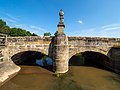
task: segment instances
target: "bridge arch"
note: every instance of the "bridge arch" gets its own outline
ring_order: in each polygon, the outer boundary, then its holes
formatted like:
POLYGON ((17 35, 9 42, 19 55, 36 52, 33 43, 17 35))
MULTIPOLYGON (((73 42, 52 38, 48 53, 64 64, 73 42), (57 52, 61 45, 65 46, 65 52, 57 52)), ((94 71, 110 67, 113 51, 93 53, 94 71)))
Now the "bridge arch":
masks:
POLYGON ((13 56, 9 59, 17 65, 21 65, 32 66, 39 66, 51 71, 52 71, 53 64, 53 60, 47 55, 46 55, 39 51, 22 51, 24 52, 20 52, 18 53, 13 55, 13 56))
POLYGON ((12 48, 14 49, 10 49, 9 52, 9 58, 13 57, 12 56, 22 52, 30 51, 34 51, 44 53, 42 54, 48 55, 48 51, 44 50, 46 49, 33 48, 24 48, 20 49, 12 48))
POLYGON ((90 51, 95 52, 97 52, 107 56, 109 52, 109 50, 112 48, 106 47, 99 47, 101 46, 97 47, 98 46, 93 47, 89 47, 85 46, 87 47, 83 47, 71 48, 69 50, 69 59, 68 60, 73 56, 79 53, 90 51))
POLYGON ((89 66, 96 67, 102 69, 113 70, 111 69, 112 63, 112 62, 108 56, 102 53, 93 51, 87 51, 83 52, 80 52, 74 55, 70 58, 68 62, 69 62, 69 66, 82 66, 80 65, 85 66, 89 66))

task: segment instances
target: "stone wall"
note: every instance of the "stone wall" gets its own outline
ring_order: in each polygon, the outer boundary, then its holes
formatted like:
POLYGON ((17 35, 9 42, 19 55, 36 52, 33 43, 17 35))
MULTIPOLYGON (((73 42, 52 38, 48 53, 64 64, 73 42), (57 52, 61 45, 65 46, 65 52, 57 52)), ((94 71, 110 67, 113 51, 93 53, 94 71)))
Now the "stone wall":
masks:
POLYGON ((110 56, 113 61, 112 60, 113 67, 112 67, 115 72, 120 73, 120 47, 115 47, 111 49, 110 52, 110 56))
POLYGON ((70 58, 74 55, 78 53, 88 51, 92 51, 99 52, 105 55, 107 55, 110 49, 116 45, 119 45, 120 43, 120 38, 107 38, 93 37, 76 37, 70 36, 72 37, 68 37, 69 52, 69 58, 70 58))
POLYGON ((28 51, 37 51, 42 53, 46 55, 50 54, 49 53, 49 47, 51 43, 51 39, 53 38, 49 37, 45 37, 35 36, 29 37, 31 36, 27 37, 8 37, 7 39, 7 43, 8 53, 9 57, 11 57, 16 54, 21 52, 28 51))
POLYGON ((4 47, 1 47, 0 50, 0 62, 3 62, 4 57, 3 53, 4 49, 4 47))
POLYGON ((19 72, 20 68, 20 67, 11 62, 12 63, 8 62, 3 62, 5 63, 1 62, 0 63, 0 88, 1 86, 2 85, 13 77, 19 72))
POLYGON ((3 34, 0 34, 0 62, 2 62, 6 59, 5 54, 6 56, 6 49, 7 39, 7 35, 3 34))

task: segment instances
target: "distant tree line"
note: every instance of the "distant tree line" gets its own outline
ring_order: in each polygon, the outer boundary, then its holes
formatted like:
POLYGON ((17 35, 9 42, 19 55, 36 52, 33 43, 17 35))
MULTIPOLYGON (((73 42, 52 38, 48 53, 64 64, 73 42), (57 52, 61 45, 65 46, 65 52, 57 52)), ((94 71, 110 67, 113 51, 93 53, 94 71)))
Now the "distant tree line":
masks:
POLYGON ((50 32, 46 32, 45 34, 44 32, 44 36, 51 36, 51 33, 50 32))
POLYGON ((37 36, 37 34, 29 32, 29 31, 19 28, 11 28, 5 24, 7 23, 1 19, 0 20, 0 33, 7 34, 9 36, 37 36))
MULTIPOLYGON (((51 33, 50 32, 46 32, 45 31, 44 36, 51 36, 51 33)), ((56 36, 58 32, 57 30, 54 34, 54 36, 56 36)))

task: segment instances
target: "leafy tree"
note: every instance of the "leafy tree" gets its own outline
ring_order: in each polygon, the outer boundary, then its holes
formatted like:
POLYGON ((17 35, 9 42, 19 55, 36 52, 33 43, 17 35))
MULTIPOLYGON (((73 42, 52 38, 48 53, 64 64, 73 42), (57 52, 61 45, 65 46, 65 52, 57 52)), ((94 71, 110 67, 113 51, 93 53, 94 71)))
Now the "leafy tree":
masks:
POLYGON ((2 26, 4 27, 0 28, 0 33, 7 34, 9 35, 10 31, 10 27, 8 26, 2 26))
POLYGON ((11 28, 5 24, 7 23, 1 19, 0 20, 0 33, 6 34, 12 36, 36 36, 38 35, 34 33, 30 33, 29 31, 19 28, 11 28))
POLYGON ((51 33, 50 32, 46 32, 45 34, 44 32, 44 36, 51 36, 51 33))
POLYGON ((4 26, 6 26, 6 22, 4 22, 1 18, 0 21, 0 29, 4 26))
POLYGON ((58 31, 57 30, 54 34, 56 37, 58 32, 58 31))
POLYGON ((32 34, 28 31, 24 30, 20 28, 11 28, 11 32, 10 35, 13 36, 32 36, 34 34, 32 34))
POLYGON ((37 36, 37 34, 33 33, 32 36, 37 36))
POLYGON ((29 31, 23 30, 26 32, 26 36, 31 36, 34 35, 29 32, 29 31))
POLYGON ((10 33, 9 35, 12 36, 17 36, 17 28, 11 28, 10 33))

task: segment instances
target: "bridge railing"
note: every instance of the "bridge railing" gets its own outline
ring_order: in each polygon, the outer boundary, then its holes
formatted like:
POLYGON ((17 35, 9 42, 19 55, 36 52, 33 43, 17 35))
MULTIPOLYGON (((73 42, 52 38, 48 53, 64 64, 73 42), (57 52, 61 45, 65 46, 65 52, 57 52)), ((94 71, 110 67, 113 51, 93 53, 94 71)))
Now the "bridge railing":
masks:
POLYGON ((6 46, 7 42, 7 35, 5 34, 1 34, 0 32, 0 46, 6 46))

